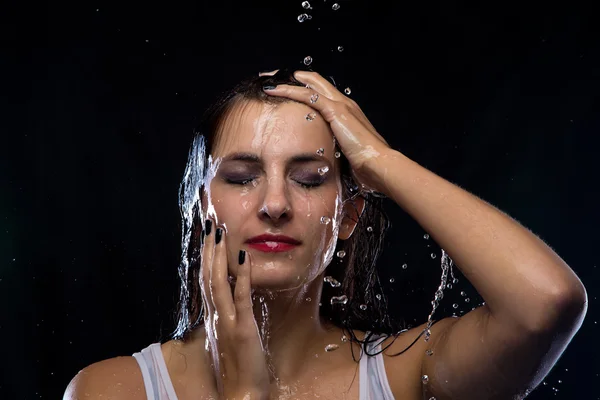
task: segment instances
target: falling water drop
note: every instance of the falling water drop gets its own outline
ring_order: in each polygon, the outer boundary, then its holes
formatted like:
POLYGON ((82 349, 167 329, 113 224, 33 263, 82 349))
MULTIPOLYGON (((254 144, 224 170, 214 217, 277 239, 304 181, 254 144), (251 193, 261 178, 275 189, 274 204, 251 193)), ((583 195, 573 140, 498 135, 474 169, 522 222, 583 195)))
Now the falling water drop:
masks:
POLYGON ((304 64, 308 66, 309 65, 311 64, 313 60, 311 56, 306 56, 304 59, 304 64))
POLYGON ((347 253, 343 250, 341 250, 336 253, 337 257, 342 258, 344 258, 346 254, 347 253))
POLYGON ((461 296, 465 297, 467 295, 465 291, 461 291, 461 294, 460 292, 461 296))
POLYGON ((390 283, 394 283, 395 282, 395 278, 390 278, 389 282, 390 280, 390 283))
POLYGON ((300 14, 297 18, 300 23, 301 23, 307 20, 308 19, 310 19, 308 14, 304 13, 302 14, 300 14))
POLYGON ((318 168, 317 170, 320 175, 324 175, 325 173, 329 171, 329 169, 326 165, 325 167, 318 168))
POLYGON ((325 351, 328 352, 330 352, 338 349, 339 347, 339 345, 335 344, 329 344, 325 347, 325 351))
POLYGON ((370 226, 365 229, 369 232, 372 232, 373 230, 374 229, 370 226))
POLYGON ((367 309, 367 305, 366 304, 362 304, 358 307, 362 310, 363 310, 363 311, 367 309))
POLYGON ((322 216, 320 220, 321 224, 326 224, 324 225, 330 224, 328 223, 332 220, 328 217, 324 216, 322 216))
POLYGON ((334 278, 330 276, 326 276, 325 278, 324 276, 324 282, 330 283, 331 287, 340 287, 341 285, 341 283, 334 278))
POLYGON ((340 53, 341 52, 344 50, 344 47, 342 46, 338 46, 337 49, 340 53))
POLYGON ((455 303, 451 306, 455 309, 457 309, 458 308, 458 304, 455 303))
POLYGON ((470 300, 471 299, 467 298, 466 297, 465 302, 469 303, 467 302, 470 302, 470 300))
POLYGON ((307 297, 306 300, 307 302, 311 302, 311 298, 309 297, 307 297))
POLYGON ((346 95, 350 95, 351 94, 351 90, 350 87, 346 87, 344 91, 346 95))
POLYGON ((435 253, 431 253, 431 258, 434 259, 436 258, 436 254, 435 253))
POLYGON ((322 156, 324 155, 324 148, 319 148, 316 153, 317 155, 322 156))
POLYGON ((303 1, 302 3, 302 7, 305 9, 312 9, 312 8, 309 2, 307 1, 303 1))
POLYGON ((428 240, 430 238, 429 234, 425 234, 424 237, 425 240, 428 240))
POLYGON ((379 300, 381 300, 382 297, 381 294, 376 294, 376 296, 375 297, 379 300))
POLYGON ((402 265, 402 269, 407 269, 407 264, 406 263, 402 265))
POLYGON ((334 3, 332 6, 332 8, 334 11, 339 9, 340 7, 341 6, 337 3, 334 3))
POLYGON ((340 304, 344 305, 347 304, 348 300, 347 296, 345 295, 341 295, 343 296, 333 296, 330 301, 331 305, 340 304))
POLYGON ((339 158, 341 157, 341 153, 339 152, 335 152, 334 154, 335 158, 339 158))

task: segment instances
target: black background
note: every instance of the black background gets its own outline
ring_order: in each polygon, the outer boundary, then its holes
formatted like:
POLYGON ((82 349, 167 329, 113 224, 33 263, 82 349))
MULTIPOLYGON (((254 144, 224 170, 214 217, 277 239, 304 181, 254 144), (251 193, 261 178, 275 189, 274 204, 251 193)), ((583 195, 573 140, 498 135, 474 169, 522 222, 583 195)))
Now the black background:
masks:
MULTIPOLYGON (((577 273, 588 289, 589 311, 583 326, 553 370, 529 399, 590 399, 599 397, 597 285, 598 172, 600 46, 594 30, 598 13, 590 6, 512 5, 505 3, 478 5, 462 2, 436 1, 401 4, 369 1, 341 1, 339 11, 331 10, 332 0, 313 0, 312 19, 300 24, 296 17, 304 12, 300 2, 203 2, 110 4, 102 1, 67 4, 3 3, 0 7, 0 139, 0 336, 2 343, 0 399, 60 398, 72 376, 90 363, 120 355, 130 355, 173 331, 180 243, 178 188, 196 120, 217 94, 246 77, 280 67, 300 68, 305 55, 313 56, 313 69, 334 80, 340 89, 351 87, 353 97, 390 145, 432 171, 499 207, 545 240, 577 273)), ((393 305, 389 311, 415 325, 425 322, 441 275, 439 246, 423 239, 423 230, 390 200, 385 206, 394 223, 379 264, 385 281, 393 305)), ((435 317, 462 314, 483 301, 455 267, 460 282, 445 295, 435 317), (459 292, 464 290, 471 301, 467 304, 459 292)))

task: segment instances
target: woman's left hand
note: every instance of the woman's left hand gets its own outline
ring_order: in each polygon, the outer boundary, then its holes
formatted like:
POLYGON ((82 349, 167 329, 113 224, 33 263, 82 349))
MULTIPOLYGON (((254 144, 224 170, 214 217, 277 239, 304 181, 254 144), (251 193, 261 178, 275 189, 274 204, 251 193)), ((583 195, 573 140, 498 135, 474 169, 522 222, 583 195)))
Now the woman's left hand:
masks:
POLYGON ((317 110, 330 125, 340 148, 348 160, 353 171, 354 179, 361 189, 386 193, 383 187, 383 176, 378 176, 381 172, 377 167, 377 161, 393 150, 368 120, 356 102, 338 91, 336 87, 316 72, 304 71, 297 71, 293 74, 297 80, 310 86, 304 87, 282 84, 273 89, 265 90, 266 93, 273 96, 286 97, 305 104, 317 110))

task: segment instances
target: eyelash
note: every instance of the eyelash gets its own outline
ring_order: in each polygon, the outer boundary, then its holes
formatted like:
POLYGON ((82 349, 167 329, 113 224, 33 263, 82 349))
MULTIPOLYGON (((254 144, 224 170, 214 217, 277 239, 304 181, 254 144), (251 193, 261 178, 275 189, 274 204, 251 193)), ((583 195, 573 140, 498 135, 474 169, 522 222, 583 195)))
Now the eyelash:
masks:
MULTIPOLYGON (((245 186, 246 185, 250 182, 256 178, 252 178, 250 179, 240 180, 238 181, 229 179, 225 179, 226 182, 230 184, 239 185, 245 186)), ((304 188, 308 189, 319 186, 323 183, 319 181, 315 181, 306 183, 295 181, 296 182, 304 188)))

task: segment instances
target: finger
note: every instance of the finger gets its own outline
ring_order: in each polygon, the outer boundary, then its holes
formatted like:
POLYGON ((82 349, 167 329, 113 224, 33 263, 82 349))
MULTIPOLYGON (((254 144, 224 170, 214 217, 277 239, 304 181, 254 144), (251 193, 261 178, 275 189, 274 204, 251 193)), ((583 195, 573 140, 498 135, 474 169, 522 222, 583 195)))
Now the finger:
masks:
POLYGON ((228 275, 228 266, 225 231, 222 227, 218 227, 215 232, 215 248, 210 280, 210 286, 212 289, 212 299, 219 316, 224 317, 223 321, 231 321, 235 316, 235 309, 233 303, 233 297, 231 292, 231 288, 227 279, 228 275))
POLYGON ((259 72, 258 76, 271 76, 276 74, 279 70, 280 69, 278 69, 271 71, 259 72))
POLYGON ((309 84, 309 86, 313 88, 318 92, 323 94, 330 99, 346 103, 355 109, 357 118, 371 130, 375 131, 374 127, 360 108, 356 102, 340 92, 334 85, 317 72, 299 70, 294 72, 294 75, 300 82, 309 84))
POLYGON ((244 250, 244 255, 238 260, 237 277, 234 292, 234 301, 236 312, 236 316, 239 321, 243 323, 254 321, 251 296, 251 278, 250 280, 251 265, 250 254, 244 250), (239 261, 243 261, 240 265, 239 261))
MULTIPOLYGON (((364 146, 369 145, 370 137, 374 136, 380 141, 389 146, 383 137, 374 129, 369 128, 370 124, 365 124, 363 119, 356 115, 354 109, 344 102, 337 102, 321 95, 313 89, 298 86, 281 84, 277 85, 275 89, 264 89, 270 95, 288 98, 305 104, 319 111, 325 120, 330 123, 335 133, 337 128, 339 134, 336 137, 343 151, 355 147, 356 142, 363 143, 364 146)), ((346 153, 347 157, 352 155, 346 153)))
POLYGON ((294 77, 298 80, 303 83, 309 84, 309 86, 330 99, 338 101, 345 97, 335 86, 326 79, 319 74, 315 72, 298 70, 294 72, 294 77))

